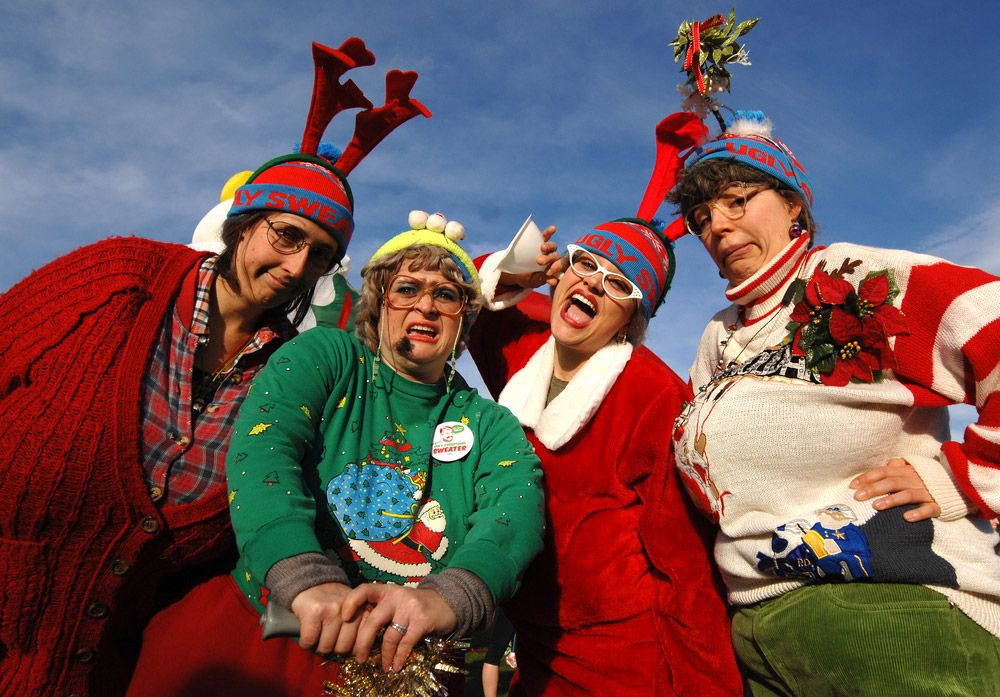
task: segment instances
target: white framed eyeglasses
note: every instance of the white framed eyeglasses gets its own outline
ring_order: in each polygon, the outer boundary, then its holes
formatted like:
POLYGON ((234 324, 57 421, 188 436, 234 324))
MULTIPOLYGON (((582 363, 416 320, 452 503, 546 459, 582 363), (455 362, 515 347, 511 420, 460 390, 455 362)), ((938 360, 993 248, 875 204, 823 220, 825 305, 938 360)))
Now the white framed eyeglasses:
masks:
POLYGON ((602 286, 605 293, 610 297, 616 300, 622 300, 635 299, 640 300, 644 297, 642 292, 636 284, 622 274, 610 271, 599 264, 597 258, 587 250, 577 245, 569 244, 567 250, 569 254, 570 267, 579 277, 588 277, 599 273, 602 277, 602 286))

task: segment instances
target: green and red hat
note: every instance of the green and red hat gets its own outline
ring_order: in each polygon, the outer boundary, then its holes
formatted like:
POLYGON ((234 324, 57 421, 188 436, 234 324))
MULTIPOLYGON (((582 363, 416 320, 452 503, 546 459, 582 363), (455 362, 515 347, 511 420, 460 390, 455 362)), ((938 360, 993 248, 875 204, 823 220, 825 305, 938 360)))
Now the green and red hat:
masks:
POLYGON ((272 159, 256 170, 243 185, 237 188, 228 217, 255 210, 291 213, 312 220, 328 232, 338 243, 338 261, 345 254, 354 230, 354 198, 346 178, 357 164, 397 127, 417 115, 431 117, 431 112, 409 94, 418 77, 417 72, 392 70, 386 74, 386 99, 382 106, 375 108, 353 81, 340 82, 342 75, 352 68, 373 65, 376 59, 360 38, 352 37, 335 50, 314 42, 312 46, 315 72, 312 100, 299 152, 272 159), (344 109, 362 108, 356 117, 354 135, 344 151, 333 161, 319 155, 322 135, 334 116, 344 109))

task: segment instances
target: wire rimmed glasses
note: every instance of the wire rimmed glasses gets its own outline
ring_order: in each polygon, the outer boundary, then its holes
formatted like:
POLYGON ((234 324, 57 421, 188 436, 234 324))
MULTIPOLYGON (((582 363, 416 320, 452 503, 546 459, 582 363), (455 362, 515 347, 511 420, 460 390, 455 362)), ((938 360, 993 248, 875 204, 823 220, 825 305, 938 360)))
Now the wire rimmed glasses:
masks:
POLYGON ((310 243, 309 238, 306 232, 292 224, 280 222, 276 223, 265 217, 264 221, 267 228, 267 238, 272 247, 278 252, 285 255, 292 255, 309 246, 307 262, 311 268, 324 274, 330 272, 337 264, 337 256, 335 248, 328 245, 310 243))
POLYGON ((686 213, 684 217, 685 225, 689 233, 697 237, 703 236, 711 228, 712 214, 713 210, 717 210, 726 218, 731 221, 738 220, 745 215, 747 205, 758 194, 771 188, 764 185, 754 185, 741 182, 734 182, 727 185, 716 198, 698 205, 686 213))

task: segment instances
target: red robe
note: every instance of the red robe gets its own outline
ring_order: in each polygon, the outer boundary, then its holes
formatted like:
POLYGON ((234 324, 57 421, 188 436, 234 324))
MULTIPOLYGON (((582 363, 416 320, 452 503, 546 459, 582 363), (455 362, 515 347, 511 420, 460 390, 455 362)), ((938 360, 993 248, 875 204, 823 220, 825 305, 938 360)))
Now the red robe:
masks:
MULTIPOLYGON (((710 555, 709 531, 678 486, 670 440, 672 422, 690 394, 686 383, 644 347, 636 349, 606 393, 587 400, 571 400, 577 415, 575 435, 553 450, 542 444, 535 430, 543 430, 554 400, 527 434, 541 460, 545 476, 547 525, 545 548, 526 573, 520 591, 504 608, 517 630, 518 673, 510 695, 726 695, 742 695, 741 680, 731 648, 728 615, 710 555), (580 421, 589 408, 596 408, 589 420, 580 421)), ((469 348, 489 389, 496 398, 516 373, 524 367, 549 338, 549 299, 534 293, 516 307, 496 312, 484 311, 473 328, 469 348)), ((546 379, 528 389, 548 390, 546 379)), ((563 394, 573 389, 580 371, 563 394)))

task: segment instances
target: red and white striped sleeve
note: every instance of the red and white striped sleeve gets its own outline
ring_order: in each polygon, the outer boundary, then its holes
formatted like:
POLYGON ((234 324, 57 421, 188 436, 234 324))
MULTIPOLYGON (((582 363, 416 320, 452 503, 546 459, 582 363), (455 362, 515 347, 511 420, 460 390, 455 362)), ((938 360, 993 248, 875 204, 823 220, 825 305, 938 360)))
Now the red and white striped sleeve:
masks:
POLYGON ((897 337, 894 351, 898 365, 895 375, 912 391, 917 406, 939 406, 962 402, 976 406, 979 418, 965 429, 963 442, 949 441, 942 446, 941 461, 948 465, 959 488, 985 518, 996 518, 1000 509, 1000 278, 978 269, 940 261, 911 266, 900 309, 907 318, 910 334, 897 337))

